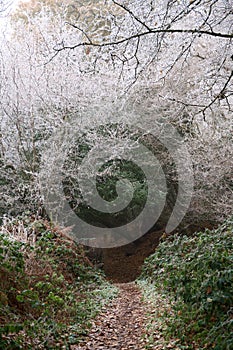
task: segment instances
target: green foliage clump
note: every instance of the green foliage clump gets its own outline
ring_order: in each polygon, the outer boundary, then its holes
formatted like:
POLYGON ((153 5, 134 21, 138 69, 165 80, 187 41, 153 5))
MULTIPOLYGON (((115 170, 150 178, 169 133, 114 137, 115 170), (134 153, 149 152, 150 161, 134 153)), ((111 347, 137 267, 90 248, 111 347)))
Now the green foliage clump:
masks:
POLYGON ((0 237, 0 331, 0 348, 11 349, 69 349, 71 344, 78 343, 80 338, 86 333, 90 324, 90 319, 94 317, 108 301, 116 295, 116 289, 106 282, 102 273, 94 268, 86 257, 83 248, 65 236, 48 222, 41 220, 29 219, 22 221, 21 217, 8 225, 7 230, 2 230, 0 237), (24 229, 29 235, 33 234, 38 237, 33 244, 23 243, 16 240, 19 228, 19 222, 24 224, 24 229))
POLYGON ((233 221, 231 218, 217 229, 212 231, 208 230, 204 232, 200 232, 191 237, 175 235, 160 243, 155 253, 146 259, 141 276, 142 280, 147 280, 154 286, 155 290, 171 297, 172 311, 169 315, 163 315, 166 319, 166 331, 167 336, 171 336, 178 337, 182 343, 190 344, 191 340, 199 343, 199 349, 204 349, 209 348, 217 350, 229 350, 233 348, 233 221))

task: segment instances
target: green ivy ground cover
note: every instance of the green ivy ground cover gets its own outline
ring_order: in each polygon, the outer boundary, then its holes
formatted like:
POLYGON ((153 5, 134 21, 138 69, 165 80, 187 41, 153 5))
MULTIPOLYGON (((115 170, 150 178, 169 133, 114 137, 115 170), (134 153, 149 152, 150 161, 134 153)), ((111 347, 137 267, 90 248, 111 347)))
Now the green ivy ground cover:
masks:
POLYGON ((162 311, 163 333, 166 338, 173 337, 179 339, 180 349, 195 349, 198 343, 198 349, 228 350, 233 349, 233 220, 229 219, 216 230, 197 233, 191 237, 175 235, 160 243, 155 253, 146 259, 139 281, 142 285, 146 294, 146 298, 156 299, 158 295, 164 295, 164 302, 169 303, 169 307, 162 311))

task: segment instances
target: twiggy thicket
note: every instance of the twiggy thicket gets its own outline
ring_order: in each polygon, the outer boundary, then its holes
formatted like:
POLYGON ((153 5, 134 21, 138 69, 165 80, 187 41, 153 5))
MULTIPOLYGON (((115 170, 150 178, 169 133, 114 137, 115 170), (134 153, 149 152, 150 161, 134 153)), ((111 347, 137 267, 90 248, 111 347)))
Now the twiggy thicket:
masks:
MULTIPOLYGON (((128 115, 143 118, 153 115, 155 124, 172 123, 182 135, 192 157, 195 182, 193 197, 188 214, 192 220, 222 220, 232 212, 232 112, 233 92, 232 88, 233 64, 231 44, 232 40, 233 1, 214 0, 170 1, 156 0, 108 1, 81 1, 53 2, 46 0, 40 3, 33 1, 22 3, 7 18, 1 19, 4 29, 1 36, 0 65, 0 109, 1 127, 0 140, 1 184, 0 215, 8 214, 15 215, 26 210, 37 212, 44 206, 38 187, 38 174, 40 170, 41 157, 54 132, 73 121, 80 132, 77 138, 81 142, 75 157, 83 159, 89 149, 107 134, 98 131, 102 119, 106 127, 106 116, 116 115, 120 123, 116 127, 111 126, 107 132, 110 138, 123 139, 127 133, 135 138, 135 131, 128 124, 128 115)), ((176 196, 177 174, 171 158, 163 149, 160 157, 167 171, 168 181, 171 185, 170 205, 175 204, 172 195, 176 196)), ((104 166, 98 175, 102 184, 106 176, 112 176, 117 163, 110 166, 108 172, 104 166)), ((139 202, 143 203, 147 191, 139 184, 139 202)), ((76 162, 74 168, 69 169, 69 180, 76 174, 76 162)), ((103 196, 111 195, 110 190, 116 195, 110 184, 103 196)), ((61 149, 70 149, 64 137, 61 149)), ((114 153, 117 157, 119 150, 116 142, 114 153)), ((99 217, 92 216, 91 221, 99 222, 99 217)), ((135 171, 130 164, 127 170, 135 171)), ((130 216, 133 209, 124 214, 130 216)), ((75 195, 68 193, 73 201, 75 195)), ((43 158, 46 163, 52 160, 43 158)), ((154 125, 148 125, 150 131, 154 125)), ((154 150, 159 151, 155 143, 154 150)))

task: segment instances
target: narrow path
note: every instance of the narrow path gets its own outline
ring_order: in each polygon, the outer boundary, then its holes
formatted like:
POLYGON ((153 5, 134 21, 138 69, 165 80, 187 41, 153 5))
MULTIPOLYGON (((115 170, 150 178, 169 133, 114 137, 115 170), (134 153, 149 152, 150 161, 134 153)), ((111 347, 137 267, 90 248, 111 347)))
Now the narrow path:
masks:
POLYGON ((136 284, 133 281, 132 283, 116 284, 119 289, 119 294, 117 298, 113 300, 111 304, 93 321, 93 325, 88 335, 81 344, 72 347, 72 350, 132 350, 145 350, 145 344, 142 336, 145 332, 144 325, 146 308, 141 299, 141 294, 136 284))

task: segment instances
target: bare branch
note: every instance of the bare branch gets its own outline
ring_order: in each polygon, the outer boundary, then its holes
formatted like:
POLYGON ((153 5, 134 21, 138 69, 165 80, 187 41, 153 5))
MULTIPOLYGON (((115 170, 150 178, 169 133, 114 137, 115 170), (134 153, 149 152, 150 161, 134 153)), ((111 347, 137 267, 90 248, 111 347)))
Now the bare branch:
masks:
POLYGON ((87 46, 100 47, 104 47, 118 45, 124 43, 133 39, 138 38, 149 35, 159 33, 185 34, 192 34, 205 35, 215 37, 219 37, 225 39, 232 39, 233 37, 233 32, 232 34, 217 32, 203 30, 193 29, 164 29, 160 28, 162 29, 153 29, 141 33, 137 33, 126 38, 121 39, 116 41, 105 42, 101 43, 89 42, 81 42, 75 45, 69 46, 65 46, 65 45, 61 48, 54 48, 54 50, 59 51, 69 49, 74 49, 80 47, 87 46))
POLYGON ((127 12, 139 23, 149 31, 151 31, 151 28, 144 22, 137 17, 130 9, 114 0, 112 0, 114 4, 120 7, 127 12))

